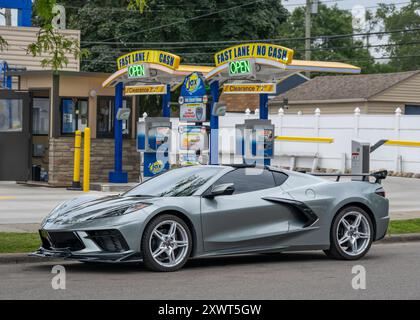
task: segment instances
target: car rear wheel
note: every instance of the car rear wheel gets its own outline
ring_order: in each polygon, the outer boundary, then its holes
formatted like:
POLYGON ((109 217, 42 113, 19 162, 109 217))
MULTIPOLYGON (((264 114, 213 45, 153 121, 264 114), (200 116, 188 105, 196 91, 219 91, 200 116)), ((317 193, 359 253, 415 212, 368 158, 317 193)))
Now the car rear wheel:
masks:
POLYGON ((356 260, 361 258, 368 252, 373 241, 373 224, 368 214, 361 208, 352 206, 342 209, 334 218, 330 233, 330 249, 324 251, 329 257, 337 259, 348 260, 356 260))
POLYGON ((148 224, 143 234, 141 245, 144 263, 146 267, 154 271, 166 272, 175 271, 183 267, 187 261, 192 249, 192 242, 191 233, 188 227, 184 221, 178 217, 173 215, 163 215, 157 217, 148 224))

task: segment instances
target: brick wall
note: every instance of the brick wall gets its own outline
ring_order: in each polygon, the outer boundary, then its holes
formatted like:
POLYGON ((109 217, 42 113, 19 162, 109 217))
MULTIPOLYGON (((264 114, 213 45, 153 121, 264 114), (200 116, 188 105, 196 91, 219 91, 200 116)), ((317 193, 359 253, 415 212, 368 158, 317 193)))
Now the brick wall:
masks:
POLYGON ((220 102, 227 104, 227 112, 244 112, 248 107, 253 113, 257 107, 259 109, 259 94, 222 94, 220 98, 220 102))
MULTIPOLYGON (((49 152, 49 184, 56 186, 70 186, 73 178, 74 152, 74 138, 70 137, 63 137, 59 138, 51 138, 49 152)), ((114 139, 91 139, 91 173, 90 182, 108 182, 108 173, 114 169, 114 139)), ((137 182, 140 170, 140 161, 139 154, 136 150, 136 141, 133 139, 125 139, 123 142, 123 170, 128 172, 129 182, 137 182)), ((82 138, 81 167, 81 181, 83 181, 83 140, 82 138)))

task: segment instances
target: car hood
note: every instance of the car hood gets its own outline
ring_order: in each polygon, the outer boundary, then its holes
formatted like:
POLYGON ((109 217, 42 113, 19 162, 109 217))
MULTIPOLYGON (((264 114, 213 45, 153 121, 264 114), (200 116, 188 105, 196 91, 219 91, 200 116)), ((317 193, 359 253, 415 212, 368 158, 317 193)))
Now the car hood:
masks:
POLYGON ((104 197, 94 196, 89 195, 78 197, 63 203, 55 208, 50 215, 45 218, 42 224, 43 226, 47 223, 62 224, 68 224, 90 220, 102 215, 105 213, 124 208, 128 208, 138 203, 145 202, 153 202, 157 198, 149 197, 123 197, 119 195, 116 195, 104 197))

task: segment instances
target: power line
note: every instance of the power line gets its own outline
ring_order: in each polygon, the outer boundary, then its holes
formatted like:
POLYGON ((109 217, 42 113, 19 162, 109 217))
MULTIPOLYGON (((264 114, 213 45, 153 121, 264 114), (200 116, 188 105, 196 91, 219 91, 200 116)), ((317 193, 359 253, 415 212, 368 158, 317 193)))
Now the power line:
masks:
MULTIPOLYGON (((386 47, 394 47, 416 45, 420 45, 420 41, 411 41, 413 42, 397 43, 392 43, 372 45, 349 46, 333 47, 325 47, 311 48, 310 51, 338 51, 342 50, 363 49, 377 48, 386 47)), ((181 55, 202 55, 213 54, 221 47, 214 47, 208 46, 207 49, 215 49, 211 52, 179 52, 175 50, 174 53, 181 55)), ((145 50, 149 48, 141 48, 135 47, 131 48, 129 47, 127 48, 108 48, 115 52, 127 53, 121 49, 128 50, 145 50)), ((163 50, 178 49, 187 49, 202 48, 200 47, 160 47, 159 49, 163 50)), ((94 52, 102 52, 104 48, 92 48, 91 51, 94 52)), ((306 49, 295 49, 294 52, 304 52, 306 49)))
MULTIPOLYGON (((239 44, 253 42, 270 42, 293 41, 302 41, 306 39, 305 37, 295 37, 293 38, 283 38, 261 39, 239 40, 210 41, 195 41, 157 42, 126 42, 123 44, 137 45, 141 45, 145 46, 150 45, 154 46, 155 45, 159 46, 160 45, 170 44, 172 45, 181 44, 185 45, 190 44, 239 44)), ((420 26, 415 28, 407 29, 400 29, 385 31, 370 32, 360 33, 344 34, 332 35, 326 35, 312 36, 311 39, 314 40, 321 39, 326 40, 330 40, 343 38, 356 37, 379 35, 383 35, 404 32, 411 32, 420 31, 420 26)), ((110 45, 114 44, 117 45, 121 45, 121 42, 92 41, 82 41, 81 44, 110 45)))
MULTIPOLYGON (((74 9, 95 10, 118 11, 133 13, 138 13, 138 10, 123 8, 107 7, 97 7, 75 6, 65 6, 66 9, 74 9)), ((297 3, 295 4, 282 4, 282 7, 295 7, 304 6, 307 4, 305 3, 297 3)), ((326 0, 321 2, 323 3, 321 4, 330 3, 337 3, 345 1, 346 0, 326 0)), ((145 9, 149 12, 164 12, 168 10, 166 9, 152 9, 148 8, 150 9, 145 9)), ((188 7, 191 5, 156 5, 154 6, 168 7, 166 6, 179 7, 188 7)), ((201 12, 205 12, 209 10, 210 9, 188 9, 188 11, 201 12)))
MULTIPOLYGON (((420 58, 420 55, 408 55, 404 56, 391 56, 379 57, 363 58, 339 59, 329 60, 325 60, 326 62, 330 61, 339 62, 360 61, 382 60, 399 59, 405 59, 420 58)), ((213 64, 207 63, 190 63, 188 64, 199 65, 205 65, 214 66, 213 64)), ((99 62, 116 64, 116 61, 110 60, 103 60, 99 62)), ((83 59, 80 61, 85 62, 97 62, 97 60, 87 59, 83 59)))

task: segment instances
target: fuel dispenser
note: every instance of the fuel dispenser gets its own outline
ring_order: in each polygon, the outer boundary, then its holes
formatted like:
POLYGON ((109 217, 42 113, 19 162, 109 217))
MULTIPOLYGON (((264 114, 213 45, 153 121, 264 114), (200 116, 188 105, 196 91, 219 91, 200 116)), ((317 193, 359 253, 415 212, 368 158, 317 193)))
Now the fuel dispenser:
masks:
POLYGON ((236 125, 236 154, 243 156, 244 163, 249 164, 253 164, 257 162, 264 162, 264 164, 268 164, 269 159, 274 157, 275 126, 271 122, 271 120, 257 119, 249 119, 243 124, 236 125))
POLYGON ((203 125, 186 125, 179 127, 179 149, 180 163, 182 166, 204 164, 208 164, 209 141, 208 127, 203 125))
MULTIPOLYGON (((371 148, 370 143, 365 141, 359 140, 352 140, 351 161, 351 174, 368 174, 370 170, 370 156, 371 148)), ((363 176, 356 176, 351 179, 354 180, 363 180, 363 176)))
POLYGON ((209 127, 203 124, 210 118, 212 101, 207 95, 207 90, 205 84, 205 80, 202 74, 197 72, 193 72, 185 78, 181 89, 181 93, 179 98, 180 110, 179 142, 180 158, 180 164, 183 166, 189 165, 208 164, 209 144, 209 127))
POLYGON ((171 132, 172 126, 170 118, 162 117, 148 117, 138 122, 137 131, 137 150, 144 153, 144 177, 152 177, 170 169, 169 158, 169 153, 171 138, 171 132))
MULTIPOLYGON (((410 147, 420 147, 420 141, 395 140, 389 139, 384 139, 380 140, 372 145, 368 142, 360 140, 352 140, 352 148, 351 171, 352 174, 369 174, 370 170, 370 154, 382 146, 387 146, 410 147)), ((363 177, 353 177, 353 180, 359 180, 363 179, 363 177)))

